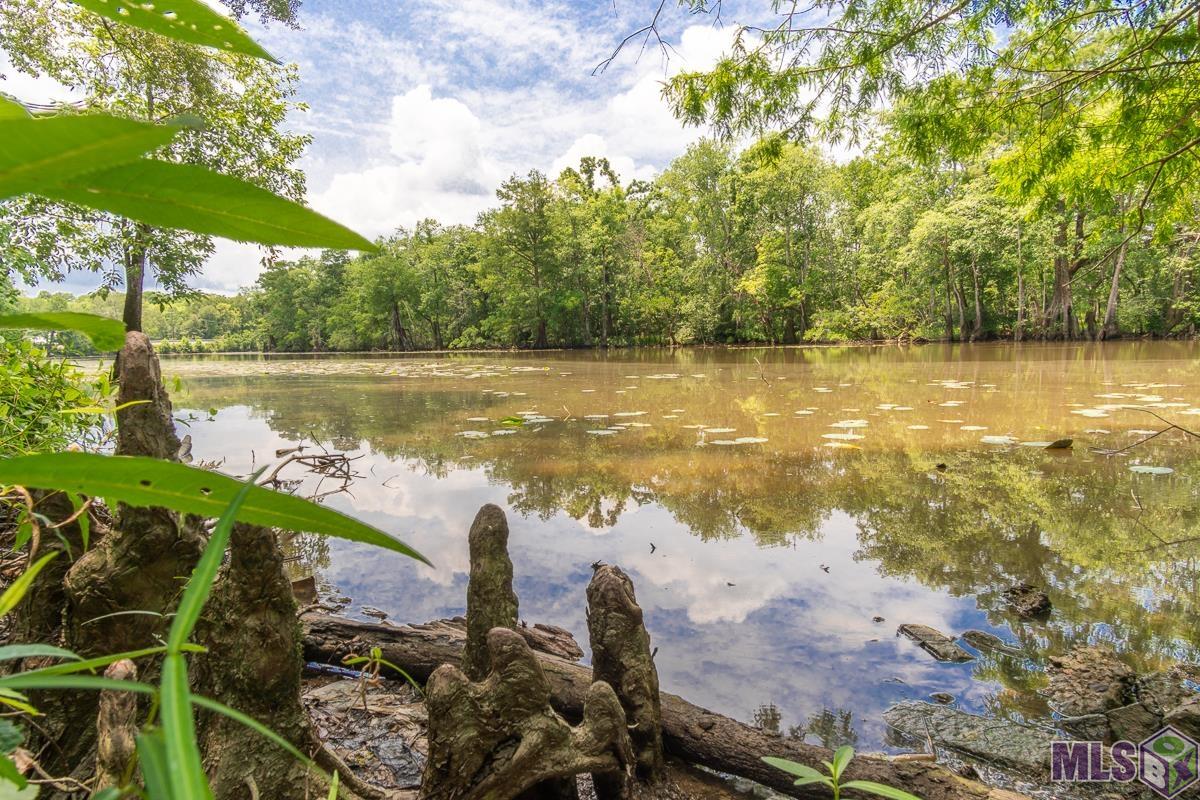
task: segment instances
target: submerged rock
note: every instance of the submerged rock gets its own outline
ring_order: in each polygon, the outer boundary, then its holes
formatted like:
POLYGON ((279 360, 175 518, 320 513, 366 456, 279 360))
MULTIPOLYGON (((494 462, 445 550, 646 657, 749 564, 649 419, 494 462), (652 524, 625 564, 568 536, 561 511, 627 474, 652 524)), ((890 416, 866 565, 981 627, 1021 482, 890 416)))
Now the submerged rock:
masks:
POLYGON ((988 652, 1015 657, 1024 657, 1024 652, 1020 647, 1008 643, 993 634, 977 630, 968 630, 962 634, 960 638, 973 648, 982 652, 988 652))
POLYGON ((931 627, 917 624, 903 624, 898 629, 898 633, 914 641, 923 649, 939 661, 960 663, 975 660, 973 656, 943 633, 931 627))
POLYGON ((1165 717, 1165 722, 1175 727, 1180 731, 1191 737, 1200 739, 1200 694, 1194 694, 1180 705, 1168 712, 1165 717))
POLYGON ((1051 609, 1051 602, 1044 591, 1030 584, 1022 582, 1004 590, 1003 595, 1006 604, 1020 617, 1026 619, 1032 619, 1048 615, 1051 609))
POLYGON ((931 700, 941 705, 948 705, 954 703, 956 699, 954 695, 946 692, 934 692, 929 696, 931 700))
POLYGON ((1047 692, 1054 707, 1065 716, 1072 717, 1103 713, 1126 705, 1134 699, 1135 671, 1119 660, 1111 648, 1099 646, 1076 647, 1065 655, 1051 658, 1047 670, 1049 681, 1047 692))
POLYGON ((1139 741, 1175 719, 1180 728, 1191 724, 1195 733, 1200 733, 1200 700, 1185 685, 1186 671, 1178 667, 1139 676, 1107 647, 1092 646, 1076 648, 1066 655, 1051 659, 1047 672, 1049 676, 1048 694, 1054 707, 1064 715, 1063 726, 1080 737, 1111 742, 1119 740, 1139 741))
POLYGON ((1041 778, 1049 772, 1051 744, 1056 737, 1052 731, 1024 726, 1011 721, 980 716, 946 706, 908 700, 890 708, 883 713, 884 722, 896 733, 920 742, 931 740, 935 746, 942 746, 1030 776, 1041 778))

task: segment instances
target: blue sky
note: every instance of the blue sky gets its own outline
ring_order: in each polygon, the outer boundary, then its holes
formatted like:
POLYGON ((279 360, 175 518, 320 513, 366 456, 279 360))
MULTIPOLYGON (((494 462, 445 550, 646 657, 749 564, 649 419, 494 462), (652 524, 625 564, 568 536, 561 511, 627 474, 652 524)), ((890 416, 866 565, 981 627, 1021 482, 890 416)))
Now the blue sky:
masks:
MULTIPOLYGON (((602 75, 591 74, 624 35, 644 25, 653 15, 657 0, 576 0, 570 3, 535 0, 302 0, 300 31, 247 24, 253 34, 279 59, 300 64, 300 97, 311 109, 294 115, 288 124, 314 137, 303 164, 308 176, 308 201, 316 208, 372 237, 429 216, 451 223, 469 223, 494 201, 494 190, 505 177, 534 168, 553 174, 585 155, 607 156, 624 179, 652 176, 704 132, 685 128, 673 119, 660 97, 661 81, 673 72, 709 67, 731 42, 736 22, 764 20, 770 13, 768 0, 727 1, 720 25, 714 18, 668 7, 661 30, 674 49, 668 61, 652 46, 639 59, 635 43, 602 75)), ((228 293, 253 282, 259 271, 257 248, 222 241, 196 286, 228 293)), ((16 79, 0 83, 0 88, 30 100, 50 99, 55 87, 10 75, 16 79)), ((94 277, 80 274, 68 281, 67 288, 83 292, 95 287, 94 277)))

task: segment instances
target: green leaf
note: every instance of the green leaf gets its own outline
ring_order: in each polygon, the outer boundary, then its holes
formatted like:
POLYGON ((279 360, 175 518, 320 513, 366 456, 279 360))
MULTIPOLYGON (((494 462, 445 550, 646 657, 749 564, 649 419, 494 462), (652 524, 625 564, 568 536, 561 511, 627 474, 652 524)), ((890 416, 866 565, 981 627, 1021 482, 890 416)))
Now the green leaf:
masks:
POLYGON ((92 795, 90 800, 120 800, 122 793, 120 789, 116 787, 108 787, 92 795))
POLYGON ((95 415, 112 415, 119 411, 129 407, 146 404, 150 402, 149 400, 134 400, 112 407, 98 406, 100 405, 87 406, 61 410, 57 413, 64 414, 95 415))
POLYGON ((167 775, 167 758, 165 741, 161 729, 156 728, 149 730, 145 730, 137 736, 136 743, 138 762, 145 786, 146 796, 155 800, 175 800, 171 792, 167 775))
POLYGON ((0 661, 6 661, 37 657, 48 657, 59 658, 76 661, 82 661, 81 657, 74 653, 65 649, 43 644, 14 644, 0 647, 0 661))
POLYGON ((0 328, 42 330, 69 330, 85 334, 100 351, 118 351, 124 346, 125 334, 125 326, 121 321, 86 313, 72 312, 50 312, 46 313, 25 313, 0 316, 0 328))
POLYGON ((258 244, 372 251, 378 249, 360 235, 302 205, 275 195, 250 183, 196 166, 151 160, 143 160, 83 175, 38 192, 44 196, 116 214, 155 226, 180 229, 258 244))
POLYGON ((172 797, 202 800, 213 797, 205 775, 197 741, 190 700, 187 663, 182 654, 171 654, 164 659, 161 678, 160 711, 165 747, 168 782, 172 797))
POLYGON ((193 704, 222 715, 256 732, 261 736, 277 745, 305 765, 312 767, 314 763, 291 743, 277 733, 253 718, 243 713, 209 698, 196 695, 192 695, 191 700, 193 704))
POLYGON ((38 716, 40 712, 28 702, 28 698, 24 695, 11 689, 0 687, 0 705, 5 705, 14 708, 31 716, 38 716))
POLYGON ((10 691, 18 689, 55 689, 112 690, 132 692, 142 694, 156 694, 156 688, 144 683, 93 676, 47 674, 39 670, 0 678, 0 690, 10 691))
POLYGON ((327 796, 327 800, 336 800, 339 788, 339 774, 335 771, 332 776, 329 792, 327 796))
POLYGON ((158 0, 154 3, 141 3, 128 0, 73 0, 79 5, 109 19, 180 41, 247 55, 279 63, 244 31, 236 22, 214 11, 198 0, 158 0))
MULTIPOLYGON (((35 784, 30 784, 24 777, 20 777, 20 781, 0 780, 0 800, 32 800, 39 795, 39 786, 35 784)), ((5 757, 0 759, 12 767, 12 772, 16 771, 16 766, 5 757)), ((4 772, 10 771, 5 767, 4 772)))
POLYGON ((917 796, 894 787, 874 782, 857 780, 847 782, 841 785, 841 789, 852 789, 873 794, 894 800, 922 800, 917 796))
POLYGON ((31 116, 28 111, 23 105, 7 95, 0 94, 0 120, 23 119, 27 119, 31 116))
POLYGON ((178 125, 159 125, 100 114, 88 114, 39 118, 0 118, 0 199, 51 187, 80 174, 125 164, 169 143, 179 130, 178 125))
MULTIPOLYGON (((28 781, 20 772, 12 760, 6 754, 11 752, 15 747, 5 751, 5 755, 0 756, 0 784, 6 783, 14 785, 18 790, 23 789, 28 785, 28 781)), ((9 721, 3 719, 0 723, 16 728, 9 721)))
POLYGON ((0 596, 0 618, 6 615, 18 605, 28 591, 37 575, 50 561, 57 557, 60 551, 54 551, 45 555, 22 573, 0 596))
POLYGON ((19 747, 24 741, 25 736, 21 728, 9 719, 0 719, 0 753, 9 754, 19 747))
MULTIPOLYGON (((122 660, 136 660, 150 656, 166 653, 169 649, 164 646, 157 646, 138 650, 106 655, 85 660, 80 660, 26 671, 18 674, 25 676, 65 675, 86 672, 94 672, 122 660)), ((205 652, 205 648, 198 645, 187 645, 183 649, 193 652, 205 652)), ((0 686, 5 685, 7 677, 0 677, 0 686)))
POLYGON ((170 653, 179 653, 187 642, 207 600, 231 537, 234 522, 261 471, 259 469, 248 482, 243 483, 221 516, 200 558, 189 579, 168 635, 167 646, 170 653))
MULTIPOLYGON (((15 457, 0 461, 0 484, 15 484, 108 498, 135 506, 166 507, 182 512, 212 518, 219 517, 245 484, 221 474, 181 464, 140 457, 114 456, 74 452, 15 457)), ((429 564, 426 558, 405 544, 374 528, 333 510, 296 497, 255 486, 249 492, 237 518, 248 523, 294 531, 306 531, 374 545, 404 554, 429 564)))
POLYGON ((89 547, 90 543, 90 515, 88 510, 84 507, 85 499, 80 496, 71 496, 73 511, 77 516, 76 521, 80 531, 82 548, 86 551, 89 547))
POLYGON ((847 745, 837 748, 834 754, 830 770, 833 778, 836 782, 840 778, 846 767, 854 757, 855 752, 852 746, 847 745))
POLYGON ((829 778, 812 767, 785 759, 773 757, 761 757, 764 762, 776 768, 810 782, 815 782, 819 781, 829 783, 829 778))

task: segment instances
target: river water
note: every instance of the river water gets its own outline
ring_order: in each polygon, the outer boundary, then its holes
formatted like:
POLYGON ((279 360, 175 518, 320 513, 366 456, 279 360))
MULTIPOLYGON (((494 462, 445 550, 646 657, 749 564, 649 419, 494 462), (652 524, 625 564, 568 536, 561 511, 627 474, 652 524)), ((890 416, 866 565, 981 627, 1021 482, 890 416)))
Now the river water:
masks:
POLYGON ((1200 380, 1193 343, 1133 342, 1104 344, 649 350, 396 357, 204 357, 164 359, 164 374, 181 381, 175 403, 194 440, 194 454, 236 474, 274 460, 276 450, 307 442, 359 456, 353 488, 324 501, 404 539, 434 561, 434 568, 347 542, 304 542, 301 566, 354 600, 345 614, 375 606, 400 623, 462 614, 467 580, 467 528, 480 505, 492 501, 507 510, 522 619, 566 626, 586 648, 585 589, 595 560, 618 564, 632 575, 651 635, 663 689, 746 721, 764 721, 815 742, 885 748, 882 710, 899 700, 947 692, 963 709, 1035 721, 1051 714, 1040 694, 1047 657, 1083 642, 1110 642, 1139 670, 1196 657, 1200 512, 1200 441, 1175 430, 1114 456, 1093 451, 1125 448, 1172 422, 1200 430, 1200 380), (1026 658, 980 657, 966 664, 941 664, 895 631, 900 623, 925 623, 953 636, 974 628, 1026 648, 1026 658), (1046 587, 1055 609, 1045 622, 1023 622, 1006 609, 1000 592, 1019 580, 1046 587), (1073 438, 1071 450, 1048 450, 1028 443, 1073 438))

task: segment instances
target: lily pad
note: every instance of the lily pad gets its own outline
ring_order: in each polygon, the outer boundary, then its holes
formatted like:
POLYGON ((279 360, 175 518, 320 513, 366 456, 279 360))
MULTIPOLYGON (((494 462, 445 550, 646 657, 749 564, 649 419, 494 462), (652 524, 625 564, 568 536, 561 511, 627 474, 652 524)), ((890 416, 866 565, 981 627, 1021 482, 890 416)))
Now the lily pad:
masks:
POLYGON ((1006 446, 1016 443, 1016 438, 1011 436, 1003 435, 989 435, 981 437, 980 441, 985 444, 1006 446))
POLYGON ((1129 468, 1131 472, 1140 474, 1159 475, 1168 475, 1174 472, 1173 468, 1159 466, 1143 465, 1131 465, 1129 468))

